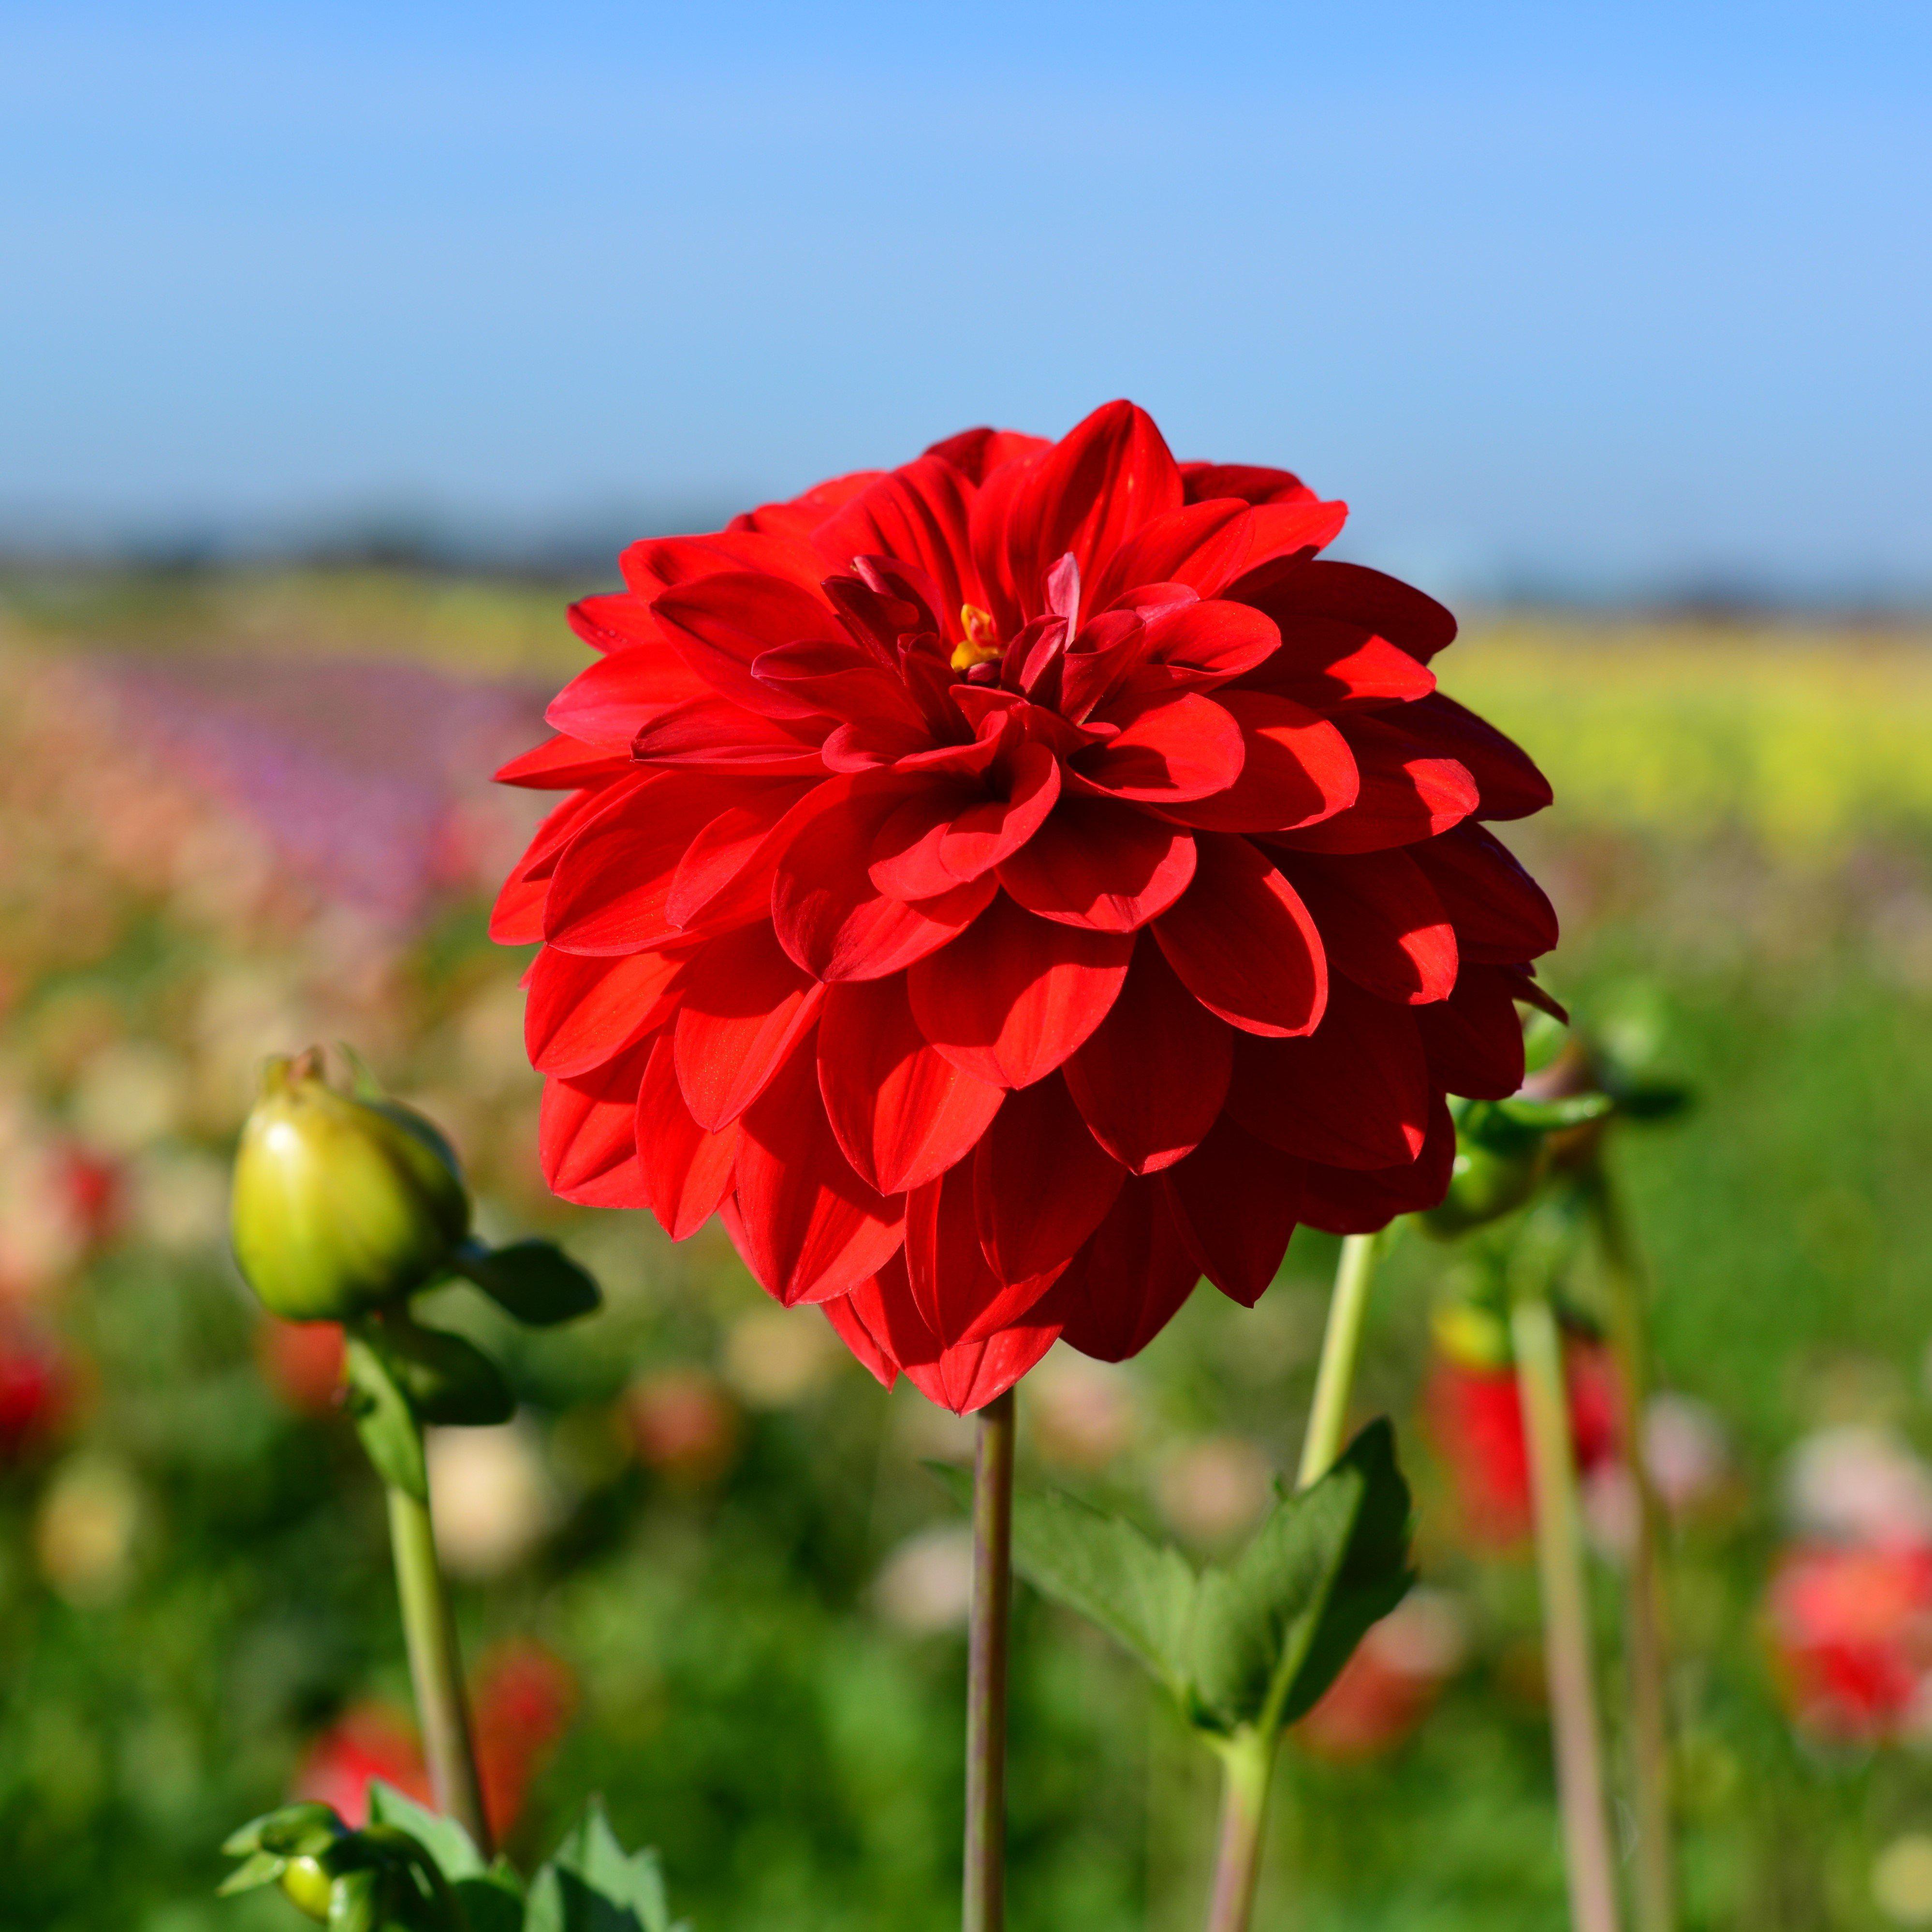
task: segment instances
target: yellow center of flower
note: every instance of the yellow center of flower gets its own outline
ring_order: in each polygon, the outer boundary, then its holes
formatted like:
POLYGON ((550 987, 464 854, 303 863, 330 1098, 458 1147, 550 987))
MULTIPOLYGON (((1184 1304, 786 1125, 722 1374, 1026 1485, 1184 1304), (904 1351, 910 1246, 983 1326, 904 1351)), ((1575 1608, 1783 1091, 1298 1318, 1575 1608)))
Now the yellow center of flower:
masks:
POLYGON ((961 617, 965 639, 955 648, 950 657, 950 667, 956 672, 964 672, 980 664, 998 660, 1004 648, 998 639, 992 614, 984 608, 969 604, 962 607, 961 617))

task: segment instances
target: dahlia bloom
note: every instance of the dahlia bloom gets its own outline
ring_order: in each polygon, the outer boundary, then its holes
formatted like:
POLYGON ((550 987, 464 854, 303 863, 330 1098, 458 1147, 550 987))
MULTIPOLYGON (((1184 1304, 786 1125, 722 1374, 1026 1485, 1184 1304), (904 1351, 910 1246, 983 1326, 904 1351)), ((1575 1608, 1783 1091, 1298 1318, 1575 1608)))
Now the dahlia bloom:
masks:
POLYGON ((528 976, 527 1045, 546 1084, 539 1149, 550 1185, 567 1199, 652 1209, 674 1238, 718 1212, 748 1267, 782 1303, 818 1303, 860 1360, 961 1412, 993 1399, 1059 1339, 1117 1360, 1143 1347, 1204 1276, 1246 1305, 1268 1285, 1294 1224, 1366 1232, 1442 1195, 1454 1146, 1444 1093, 1502 1097, 1522 1078, 1516 1001, 1556 930, 1548 901, 1483 823, 1539 810, 1549 788, 1520 750, 1436 689, 1426 663, 1454 637, 1454 620, 1426 596, 1369 569, 1318 559, 1346 515, 1282 470, 1175 461, 1148 416, 1117 401, 1058 441, 968 431, 896 470, 843 476, 704 536, 638 542, 622 557, 627 590, 577 605, 572 625, 602 655, 550 706, 554 736, 499 775, 563 793, 502 892, 493 930, 506 943, 543 942, 528 976))

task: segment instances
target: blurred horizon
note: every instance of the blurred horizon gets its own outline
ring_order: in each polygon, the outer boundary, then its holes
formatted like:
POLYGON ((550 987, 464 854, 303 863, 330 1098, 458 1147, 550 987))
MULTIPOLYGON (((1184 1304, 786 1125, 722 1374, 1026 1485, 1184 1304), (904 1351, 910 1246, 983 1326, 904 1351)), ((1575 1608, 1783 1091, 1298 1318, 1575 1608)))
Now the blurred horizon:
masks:
POLYGON ((172 563, 352 557, 608 575, 626 537, 696 525, 845 469, 890 464, 976 420, 1057 433, 1116 393, 1152 409, 1179 454, 1283 464, 1354 507, 1341 548, 1465 603, 1906 611, 1932 607, 1932 521, 1923 514, 1932 423, 1928 19, 1904 5, 1457 8, 1383 0, 1341 17, 1228 0, 1177 17, 1140 1, 921 16, 859 0, 806 16, 773 6, 380 8, 332 0, 265 14, 222 0, 48 6, 0 2, 0 559, 172 563))

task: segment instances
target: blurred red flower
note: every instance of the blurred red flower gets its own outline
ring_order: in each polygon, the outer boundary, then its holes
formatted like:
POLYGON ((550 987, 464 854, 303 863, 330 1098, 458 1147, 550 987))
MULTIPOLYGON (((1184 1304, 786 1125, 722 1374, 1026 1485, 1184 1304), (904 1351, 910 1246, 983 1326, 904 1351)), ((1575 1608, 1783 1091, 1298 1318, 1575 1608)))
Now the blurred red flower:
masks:
POLYGON ((56 1433, 73 1408, 76 1393, 75 1378, 67 1357, 51 1336, 22 1320, 0 1315, 0 1468, 12 1464, 56 1433))
POLYGON ((266 1380, 290 1406, 305 1414, 324 1415, 334 1411, 343 1392, 346 1345, 344 1331, 338 1323, 285 1321, 268 1315, 257 1325, 255 1338, 256 1363, 266 1380))
POLYGON ((1059 443, 979 429, 941 443, 902 469, 842 477, 703 536, 638 542, 622 558, 628 590, 576 605, 574 627, 602 654, 550 706, 556 736, 499 775, 563 792, 499 898, 496 936, 543 945, 528 977, 527 1045, 547 1084, 540 1140, 550 1185, 571 1200, 650 1209, 679 1238, 718 1211, 749 1269, 782 1303, 818 1303, 866 1366, 963 1412, 1007 1388, 1059 1338, 1106 1360, 1133 1354, 1206 1275, 1244 1304, 1268 1285, 1294 1223, 1364 1231, 1440 1197, 1454 1151, 1444 1092, 1500 1097, 1522 1077, 1516 999, 1534 998, 1526 964, 1556 936, 1549 902, 1480 821, 1523 816, 1548 802, 1545 780, 1510 741, 1436 690, 1426 663, 1454 636, 1454 620, 1424 594, 1364 567, 1316 560, 1345 516, 1282 470, 1175 462, 1150 418, 1123 401, 1100 409, 1059 443))
MULTIPOLYGON (((1504 1547, 1528 1535, 1532 1525, 1531 1480, 1517 1379, 1513 1364, 1472 1362, 1438 1352, 1425 1390, 1424 1406, 1430 1433, 1451 1472, 1462 1528, 1475 1543, 1492 1547, 1504 1547)), ((1564 1359, 1574 1450, 1580 1474, 1586 1478, 1612 1462, 1618 1454, 1616 1372, 1611 1352, 1600 1342, 1572 1334, 1565 1337, 1564 1359)))
POLYGON ((1799 1544, 1780 1558, 1770 1587, 1768 1608, 1774 1664, 1788 1702, 1801 1725, 1822 1737, 1846 1742, 1874 1744, 1932 1734, 1932 1549, 1922 1545, 1862 1546, 1799 1544))

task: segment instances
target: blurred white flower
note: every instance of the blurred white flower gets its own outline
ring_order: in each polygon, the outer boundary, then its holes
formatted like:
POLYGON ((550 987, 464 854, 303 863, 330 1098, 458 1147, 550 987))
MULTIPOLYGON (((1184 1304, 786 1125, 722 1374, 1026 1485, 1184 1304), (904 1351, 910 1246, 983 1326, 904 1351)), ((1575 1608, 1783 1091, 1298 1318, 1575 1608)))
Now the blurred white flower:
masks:
POLYGON ((1898 1924, 1908 1927, 1932 1926, 1932 1834, 1909 1831, 1893 1840, 1880 1852, 1873 1866, 1870 1881, 1873 1898, 1884 1914, 1898 1924))
POLYGON ((228 1239, 230 1169, 213 1153, 175 1146, 146 1149, 132 1163, 132 1218, 138 1234, 164 1250, 177 1253, 224 1246, 228 1239))
POLYGON ((884 1565, 874 1585, 874 1598, 881 1616, 891 1625, 910 1634, 927 1635, 964 1627, 970 1607, 974 1548, 970 1531, 962 1525, 941 1525, 922 1531, 899 1546, 884 1565))
POLYGON ((114 1600, 131 1581, 135 1543, 143 1514, 141 1494, 133 1475, 120 1462, 95 1452, 82 1451, 68 1459, 54 1474, 41 1499, 34 1525, 34 1548, 41 1572, 56 1592, 76 1606, 98 1606, 114 1600))
POLYGON ((1819 1431, 1800 1442, 1789 1459, 1785 1483, 1787 1513, 1796 1533, 1827 1539, 1889 1546, 1920 1543, 1932 1540, 1932 1469, 1893 1431, 1866 1425, 1850 1423, 1819 1431))
POLYGON ((186 1111, 189 1092, 188 1068, 180 1055, 153 1041, 120 1041, 102 1048, 88 1059, 73 1091, 69 1108, 74 1125, 87 1142, 110 1152, 134 1153, 178 1126, 186 1111))
POLYGON ((748 1405, 759 1408, 782 1408, 804 1400, 840 1369, 847 1358, 830 1325, 803 1310, 790 1311, 774 1307, 752 1310, 734 1324, 725 1337, 722 1365, 725 1380, 748 1405))
POLYGON ((1692 1397, 1666 1390, 1654 1396, 1647 1405, 1641 1429, 1645 1465, 1663 1507, 1673 1515, 1686 1513, 1709 1501, 1723 1486, 1730 1471, 1730 1454, 1725 1428, 1714 1409, 1692 1397))
POLYGON ((1156 1485, 1157 1500, 1163 1516, 1178 1531, 1204 1543, 1228 1542, 1258 1522, 1274 1498, 1273 1469, 1258 1446, 1244 1438, 1218 1436, 1203 1439, 1178 1450, 1162 1466, 1156 1485))
POLYGON ((520 1418, 495 1427, 434 1429, 428 1432, 427 1450, 436 1541, 442 1560, 454 1573, 479 1580, 501 1574, 526 1558, 556 1524, 562 1503, 532 1426, 520 1418))
POLYGON ((1103 1363, 1058 1348, 1031 1374, 1026 1381, 1026 1426, 1034 1445, 1046 1459, 1087 1469, 1100 1469, 1127 1448, 1138 1433, 1141 1420, 1136 1388, 1131 1372, 1117 1365, 1103 1363))

